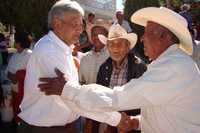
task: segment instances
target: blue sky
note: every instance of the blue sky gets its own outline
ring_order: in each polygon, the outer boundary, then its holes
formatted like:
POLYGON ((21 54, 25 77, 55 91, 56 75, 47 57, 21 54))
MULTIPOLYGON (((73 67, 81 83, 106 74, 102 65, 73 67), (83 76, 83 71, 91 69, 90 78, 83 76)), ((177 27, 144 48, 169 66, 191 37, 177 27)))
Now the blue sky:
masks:
POLYGON ((122 0, 116 0, 117 4, 117 10, 122 10, 123 8, 122 0))

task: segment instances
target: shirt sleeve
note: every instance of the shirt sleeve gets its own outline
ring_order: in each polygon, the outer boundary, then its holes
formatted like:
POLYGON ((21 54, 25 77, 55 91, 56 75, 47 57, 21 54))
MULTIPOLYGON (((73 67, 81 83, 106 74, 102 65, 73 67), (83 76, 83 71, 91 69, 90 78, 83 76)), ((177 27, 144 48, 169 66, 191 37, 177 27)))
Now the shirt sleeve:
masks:
POLYGON ((98 121, 102 123, 106 123, 112 126, 117 126, 119 123, 121 119, 121 114, 118 112, 111 112, 95 111, 90 111, 86 110, 83 108, 80 107, 82 106, 79 106, 72 101, 72 103, 70 100, 63 98, 63 101, 71 108, 77 113, 82 116, 88 118, 98 121))
POLYGON ((66 84, 63 91, 62 96, 74 101, 80 106, 81 106, 87 110, 100 111, 118 111, 135 109, 154 105, 158 105, 163 103, 167 103, 176 93, 177 90, 173 87, 174 83, 177 83, 183 86, 184 84, 178 81, 183 81, 177 72, 175 77, 174 73, 176 72, 170 67, 175 65, 174 64, 170 65, 163 64, 159 67, 150 68, 144 75, 137 79, 133 79, 125 85, 120 87, 114 87, 113 91, 112 89, 95 84, 85 85, 81 86, 74 83, 70 81, 66 84), (161 73, 165 73, 162 76, 161 73))

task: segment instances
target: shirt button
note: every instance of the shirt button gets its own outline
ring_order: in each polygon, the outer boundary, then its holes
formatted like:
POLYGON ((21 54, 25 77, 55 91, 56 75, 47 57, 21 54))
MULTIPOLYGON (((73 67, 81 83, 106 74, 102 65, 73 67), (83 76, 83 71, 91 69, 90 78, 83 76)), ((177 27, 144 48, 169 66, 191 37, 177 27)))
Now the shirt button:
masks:
POLYGON ((107 76, 105 79, 108 80, 107 76))
POLYGON ((108 66, 106 66, 106 70, 108 70, 108 66))

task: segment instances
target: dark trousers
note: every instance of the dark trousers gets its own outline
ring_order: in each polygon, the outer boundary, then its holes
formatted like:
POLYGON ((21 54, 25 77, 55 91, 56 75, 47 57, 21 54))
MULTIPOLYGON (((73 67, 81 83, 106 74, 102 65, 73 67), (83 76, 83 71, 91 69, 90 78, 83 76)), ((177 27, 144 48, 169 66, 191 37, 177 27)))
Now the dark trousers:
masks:
POLYGON ((76 131, 75 124, 73 123, 68 124, 65 126, 59 126, 47 127, 43 127, 33 126, 23 122, 19 124, 18 129, 18 133, 79 133, 76 131))

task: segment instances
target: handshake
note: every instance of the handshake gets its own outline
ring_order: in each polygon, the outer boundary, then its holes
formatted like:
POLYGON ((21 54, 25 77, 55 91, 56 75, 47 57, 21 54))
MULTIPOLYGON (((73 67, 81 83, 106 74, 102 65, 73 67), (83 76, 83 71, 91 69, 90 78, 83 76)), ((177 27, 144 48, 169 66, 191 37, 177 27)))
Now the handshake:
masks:
POLYGON ((139 127, 139 118, 134 117, 126 115, 126 113, 122 112, 121 114, 121 118, 120 122, 117 127, 118 128, 118 132, 120 133, 124 133, 128 132, 132 130, 138 129, 139 127))

